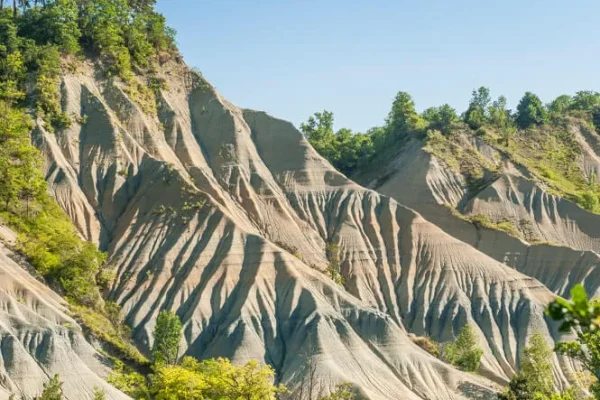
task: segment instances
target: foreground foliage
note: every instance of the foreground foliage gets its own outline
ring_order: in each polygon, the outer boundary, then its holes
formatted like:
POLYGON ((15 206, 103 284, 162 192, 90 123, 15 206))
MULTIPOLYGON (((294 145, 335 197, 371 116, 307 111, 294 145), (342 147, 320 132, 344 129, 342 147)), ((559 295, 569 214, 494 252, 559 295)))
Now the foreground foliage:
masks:
POLYGON ((499 400, 580 400, 589 399, 588 392, 592 394, 594 399, 600 399, 600 387, 599 383, 600 373, 600 304, 596 302, 590 302, 582 285, 575 285, 571 292, 572 298, 568 300, 558 297, 549 305, 546 311, 546 315, 555 320, 561 322, 560 330, 564 332, 572 331, 577 336, 575 341, 556 343, 554 351, 572 358, 580 363, 589 379, 574 379, 573 386, 561 393, 555 390, 554 386, 552 366, 552 352, 541 334, 535 334, 530 338, 529 345, 524 351, 524 359, 520 366, 520 371, 511 379, 507 391, 498 395, 499 400))
POLYGON ((600 399, 600 303, 596 301, 590 301, 582 285, 576 285, 571 291, 571 299, 567 300, 559 297, 547 307, 546 314, 555 320, 562 322, 560 329, 564 332, 575 332, 577 340, 567 342, 560 342, 556 344, 555 351, 559 353, 570 357, 580 362, 584 369, 590 373, 594 379, 589 389, 596 399, 600 399))

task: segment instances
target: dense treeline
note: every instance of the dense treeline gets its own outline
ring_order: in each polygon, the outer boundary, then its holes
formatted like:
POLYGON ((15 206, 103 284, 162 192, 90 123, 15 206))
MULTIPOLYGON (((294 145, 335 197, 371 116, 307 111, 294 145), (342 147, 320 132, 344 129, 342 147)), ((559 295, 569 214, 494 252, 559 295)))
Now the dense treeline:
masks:
POLYGON ((174 32, 166 26, 164 17, 153 10, 154 0, 50 0, 44 1, 14 1, 12 8, 0 3, 0 196, 5 219, 20 232, 19 249, 26 255, 41 274, 50 279, 73 301, 91 307, 100 307, 101 299, 97 286, 106 276, 101 273, 105 257, 92 245, 81 241, 68 219, 47 195, 38 152, 31 144, 30 137, 34 118, 42 122, 48 131, 65 128, 71 124, 71 119, 60 107, 59 78, 62 71, 84 54, 92 54, 100 60, 108 76, 115 75, 127 82, 135 71, 149 70, 160 58, 166 59, 175 53, 174 32))
POLYGON ((11 3, 0 1, 0 211, 3 221, 19 233, 16 249, 26 256, 40 274, 72 303, 72 308, 89 329, 131 360, 143 362, 144 358, 129 341, 128 330, 109 322, 112 304, 106 304, 101 297, 101 288, 112 279, 112 274, 106 266, 106 256, 92 244, 81 240, 69 219, 47 193, 39 152, 31 143, 31 132, 37 126, 50 132, 66 128, 72 124, 71 117, 63 111, 60 101, 59 79, 63 71, 74 71, 83 58, 94 60, 107 77, 121 80, 124 85, 135 87, 134 74, 152 75, 156 65, 177 56, 173 31, 166 26, 164 17, 154 10, 154 0, 57 0, 36 1, 16 0, 11 3))
POLYGON ((33 80, 35 89, 27 92, 25 98, 17 99, 28 105, 34 105, 38 115, 48 123, 47 128, 61 128, 70 125, 70 117, 62 112, 59 103, 58 81, 66 55, 75 58, 84 54, 90 54, 100 59, 108 76, 115 75, 128 82, 135 71, 150 71, 157 61, 164 61, 175 55, 174 31, 167 27, 164 17, 153 9, 155 0, 57 0, 38 2, 21 1, 12 10, 5 8, 0 11, 0 61, 2 65, 0 76, 3 82, 7 79, 14 83, 13 87, 5 88, 5 93, 33 80))
MULTIPOLYGON (((405 92, 398 92, 383 126, 373 128, 365 133, 354 133, 345 127, 335 132, 333 127, 334 117, 330 111, 317 112, 301 125, 301 130, 316 150, 327 159, 339 170, 349 176, 363 170, 374 161, 381 162, 388 156, 393 156, 404 141, 414 137, 440 142, 458 133, 477 135, 502 151, 518 163, 533 159, 526 166, 530 168, 558 194, 574 201, 587 210, 600 213, 600 189, 596 183, 596 177, 586 177, 574 163, 581 150, 568 130, 568 120, 576 119, 593 130, 600 130, 600 93, 589 91, 579 91, 574 96, 562 95, 545 105, 534 93, 526 92, 519 102, 515 111, 508 109, 506 97, 502 96, 493 101, 489 89, 482 87, 473 92, 467 109, 460 115, 448 104, 428 108, 421 113, 417 112, 411 96, 405 92), (549 145, 536 153, 532 148, 545 142, 549 145)), ((446 140, 447 146, 451 141, 446 140)))

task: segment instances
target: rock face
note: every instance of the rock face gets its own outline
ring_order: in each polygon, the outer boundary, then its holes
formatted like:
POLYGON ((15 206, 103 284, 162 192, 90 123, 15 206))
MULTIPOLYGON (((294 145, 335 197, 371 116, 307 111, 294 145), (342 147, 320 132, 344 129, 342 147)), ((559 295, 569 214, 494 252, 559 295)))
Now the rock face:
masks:
MULTIPOLYGON (((104 389, 108 399, 122 400, 130 399, 106 383, 103 379, 109 372, 107 360, 96 351, 85 339, 78 324, 69 316, 63 300, 43 284, 33 278, 16 261, 20 258, 0 243, 0 399, 8 399, 10 394, 29 399, 41 393, 44 383, 54 375, 58 373, 64 382, 65 400, 93 399, 92 387, 104 389)), ((2 233, 6 238, 6 229, 2 228, 2 233)))
MULTIPOLYGON (((361 187, 340 174, 319 156, 292 125, 260 112, 238 109, 183 65, 169 64, 157 72, 167 88, 156 93, 156 105, 139 106, 140 98, 119 84, 97 76, 91 66, 62 78, 63 107, 79 121, 68 130, 51 134, 38 124, 34 140, 46 157, 47 177, 55 198, 76 223, 82 235, 106 249, 118 275, 110 296, 123 306, 139 346, 149 350, 156 316, 162 308, 176 312, 185 324, 181 351, 199 357, 227 356, 239 363, 254 358, 275 367, 278 381, 295 390, 312 382, 314 395, 328 392, 341 382, 350 382, 365 399, 455 399, 494 396, 490 380, 455 370, 412 343, 407 334, 428 335, 439 341, 449 341, 466 322, 473 326, 485 351, 481 373, 493 381, 503 383, 514 373, 530 335, 540 331, 550 342, 559 336, 543 317, 543 310, 554 295, 542 283, 503 264, 496 253, 477 250, 469 235, 439 228, 419 204, 419 190, 435 200, 438 178, 441 192, 460 201, 462 184, 456 176, 428 176, 428 169, 385 192, 423 213, 427 219, 391 198, 361 187), (337 245, 344 285, 336 284, 325 272, 328 265, 327 244, 337 245)), ((557 358, 555 372, 559 384, 564 384, 569 366, 557 358)), ((529 254, 517 256, 526 272, 529 254)), ((574 270, 582 259, 568 253, 574 270)), ((528 246, 514 239, 519 250, 528 246)), ((557 273, 556 286, 565 275, 557 273)))

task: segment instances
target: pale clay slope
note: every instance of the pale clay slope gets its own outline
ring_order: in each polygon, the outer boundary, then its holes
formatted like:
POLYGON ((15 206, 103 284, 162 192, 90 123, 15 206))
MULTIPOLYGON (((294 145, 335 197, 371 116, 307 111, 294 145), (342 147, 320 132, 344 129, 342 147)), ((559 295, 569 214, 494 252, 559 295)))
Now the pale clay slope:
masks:
MULTIPOLYGON (((65 400, 84 400, 93 398, 92 388, 96 386, 104 389, 108 399, 124 400, 129 398, 106 383, 102 378, 107 376, 110 370, 104 363, 108 362, 85 339, 78 324, 68 314, 65 302, 52 291, 29 275, 23 267, 15 262, 19 258, 4 245, 0 243, 0 399, 5 400, 12 394, 29 399, 41 393, 44 383, 52 376, 58 373, 64 382, 65 400)), ((2 231, 3 238, 8 239, 12 234, 3 226, 2 231)))
MULTIPOLYGON (((95 80, 91 69, 63 78, 63 105, 83 122, 55 135, 37 127, 36 142, 47 158, 46 168, 53 193, 84 235, 107 249, 119 275, 111 294, 123 306, 138 343, 148 350, 156 316, 161 309, 175 310, 183 320, 185 337, 180 349, 198 357, 227 356, 238 362, 253 358, 275 366, 278 380, 293 389, 301 385, 311 368, 318 369, 318 386, 326 392, 339 382, 350 381, 368 399, 454 399, 472 397, 472 390, 487 391, 485 379, 454 370, 411 343, 406 330, 443 341, 451 338, 466 321, 475 325, 484 351, 483 374, 502 383, 513 373, 529 335, 539 330, 550 340, 557 334, 543 319, 543 310, 553 296, 542 284, 505 266, 446 233, 393 200, 358 186, 337 172, 312 149, 292 125, 259 112, 244 111, 232 105, 183 66, 172 65, 162 71, 169 88, 161 92, 157 118, 144 113, 116 84, 95 80), (325 243, 339 243, 346 292, 320 271, 326 268, 325 243)), ((556 377, 561 384, 567 380, 556 359, 556 377)))
POLYGON ((541 281, 555 293, 566 296, 574 284, 583 281, 588 292, 600 294, 600 216, 585 211, 572 202, 547 193, 540 185, 533 182, 527 172, 505 160, 494 150, 478 139, 471 139, 477 151, 491 162, 503 164, 503 172, 487 186, 473 195, 469 193, 466 179, 459 173, 454 171, 441 160, 422 150, 420 141, 414 140, 407 144, 392 162, 382 170, 386 178, 378 181, 372 177, 363 176, 358 179, 381 193, 388 195, 416 210, 447 232, 495 259, 541 281), (553 244, 529 244, 500 231, 479 228, 453 215, 447 205, 457 208, 467 215, 484 214, 494 222, 508 218, 518 227, 525 226, 526 236, 553 244))

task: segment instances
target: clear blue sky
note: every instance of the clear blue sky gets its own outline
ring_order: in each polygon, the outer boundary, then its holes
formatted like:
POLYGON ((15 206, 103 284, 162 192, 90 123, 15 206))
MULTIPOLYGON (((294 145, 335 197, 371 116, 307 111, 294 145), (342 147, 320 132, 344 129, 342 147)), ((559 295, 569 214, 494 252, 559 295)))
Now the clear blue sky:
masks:
POLYGON ((546 102, 558 95, 584 89, 600 90, 600 1, 592 0, 388 0, 158 0, 158 7, 178 33, 177 41, 187 63, 200 69, 208 80, 225 96, 240 107, 264 110, 273 115, 299 124, 315 111, 326 109, 334 112, 337 126, 363 130, 382 123, 397 92, 401 90, 410 92, 419 110, 447 102, 462 113, 473 89, 482 85, 489 87, 494 97, 504 93, 513 109, 524 91, 533 91, 546 102))

